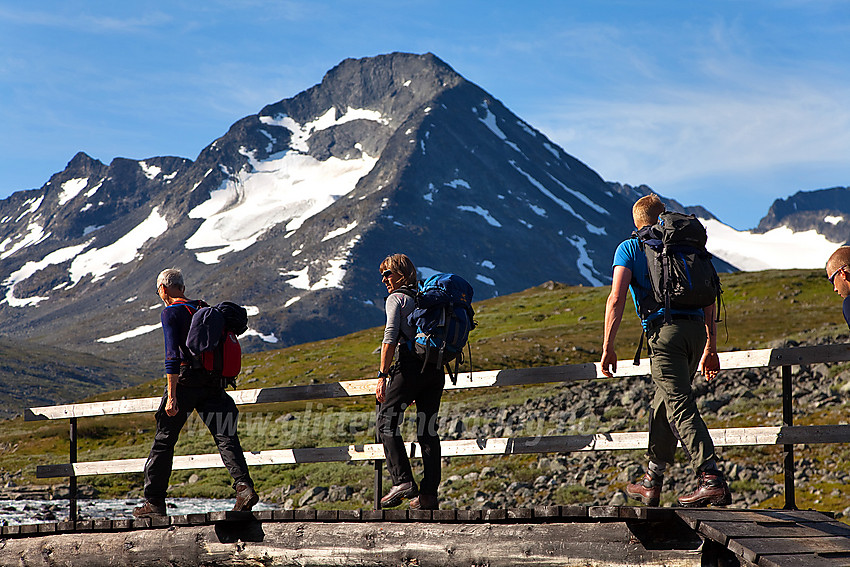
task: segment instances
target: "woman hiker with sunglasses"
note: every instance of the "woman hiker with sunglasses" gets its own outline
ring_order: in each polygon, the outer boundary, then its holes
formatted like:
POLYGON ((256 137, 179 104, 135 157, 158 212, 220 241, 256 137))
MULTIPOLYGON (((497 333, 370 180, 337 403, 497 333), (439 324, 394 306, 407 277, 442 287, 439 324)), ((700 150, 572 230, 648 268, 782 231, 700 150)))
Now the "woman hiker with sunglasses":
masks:
POLYGON ((408 323, 408 317, 415 308, 414 299, 417 279, 416 270, 411 260, 405 254, 394 254, 384 259, 379 268, 383 283, 389 293, 386 303, 386 323, 382 345, 376 397, 379 405, 376 425, 393 485, 387 494, 381 498, 381 507, 390 508, 400 505, 404 499, 410 499, 410 509, 438 509, 437 491, 440 481, 441 456, 440 441, 437 431, 437 416, 445 380, 443 370, 432 363, 423 366, 423 362, 410 347, 417 331, 408 323), (417 436, 421 450, 424 472, 420 486, 416 484, 399 426, 405 411, 415 400, 417 436), (397 352, 397 362, 392 362, 397 352))

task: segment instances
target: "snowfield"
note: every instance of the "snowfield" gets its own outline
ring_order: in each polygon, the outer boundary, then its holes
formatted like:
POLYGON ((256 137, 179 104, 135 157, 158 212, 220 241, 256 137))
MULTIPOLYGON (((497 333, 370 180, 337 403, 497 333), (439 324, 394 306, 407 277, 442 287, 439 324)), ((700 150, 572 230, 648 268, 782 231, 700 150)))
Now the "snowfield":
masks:
POLYGON ((802 232, 794 232, 786 227, 777 228, 760 235, 749 231, 738 231, 716 220, 700 219, 705 226, 708 234, 707 248, 709 252, 743 271, 757 271, 769 269, 823 269, 829 256, 843 243, 831 242, 822 235, 813 230, 802 232))

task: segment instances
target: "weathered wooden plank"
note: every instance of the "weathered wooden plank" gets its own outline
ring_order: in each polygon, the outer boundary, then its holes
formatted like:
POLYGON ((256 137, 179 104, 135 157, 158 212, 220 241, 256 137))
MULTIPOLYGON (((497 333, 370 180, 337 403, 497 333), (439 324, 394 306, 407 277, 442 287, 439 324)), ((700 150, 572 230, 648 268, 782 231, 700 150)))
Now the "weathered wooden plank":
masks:
POLYGON ((728 522, 701 521, 698 532, 724 545, 730 538, 806 538, 831 537, 836 535, 827 531, 817 529, 817 524, 809 524, 803 525, 791 522, 738 522, 732 521, 728 522))
POLYGON ((610 565, 614 566, 661 565, 672 567, 698 567, 701 558, 695 551, 700 542, 698 538, 683 542, 680 548, 648 549, 634 540, 633 534, 623 522, 596 522, 533 524, 482 523, 466 525, 417 522, 411 523, 320 523, 286 522, 255 524, 248 530, 244 524, 226 522, 207 526, 174 526, 170 528, 129 532, 62 534, 40 536, 37 541, 26 538, 7 539, 0 548, 0 565, 68 567, 115 567, 123 565, 213 565, 224 566, 265 565, 270 567, 284 565, 318 566, 335 565, 385 566, 390 565, 435 565, 454 566, 487 565, 493 567, 555 565, 610 565))
POLYGON ((729 550, 756 564, 762 556, 781 555, 797 555, 835 552, 850 553, 850 539, 843 537, 828 536, 815 538, 787 538, 779 537, 751 538, 731 538, 727 544, 729 550))
POLYGON ((432 520, 438 522, 455 522, 457 519, 457 510, 451 509, 447 510, 432 510, 432 520))
POLYGON ((458 522, 473 523, 482 521, 483 517, 483 513, 482 510, 457 510, 456 517, 458 522))
MULTIPOLYGON (((498 386, 508 386, 577 381, 604 378, 598 363, 579 364, 547 367, 484 371, 461 373, 455 386, 447 382, 446 389, 465 389, 498 386)), ((850 344, 826 345, 720 353, 721 368, 729 369, 807 364, 822 362, 837 362, 850 360, 850 344)), ((377 379, 365 379, 310 385, 238 390, 228 392, 236 403, 242 405, 348 397, 374 394, 377 379)), ((134 413, 157 411, 161 397, 37 407, 26 409, 24 415, 26 421, 134 413)), ((622 362, 618 367, 616 378, 647 375, 649 371, 649 360, 644 358, 639 366, 622 362)))
POLYGON ((785 521, 790 522, 829 522, 833 519, 822 512, 810 510, 760 510, 727 508, 723 509, 707 509, 703 508, 693 509, 673 509, 677 515, 696 529, 700 521, 722 521, 755 522, 785 521))
POLYGON ((620 508, 618 517, 622 519, 635 520, 655 521, 670 520, 674 515, 673 509, 664 507, 648 507, 644 506, 634 507, 627 507, 625 506, 620 508))
POLYGON ((824 522, 800 522, 800 525, 812 528, 831 535, 843 536, 850 538, 850 525, 836 521, 826 521, 824 522))
POLYGON ((759 561, 759 567, 850 567, 850 557, 846 554, 823 555, 813 554, 799 555, 801 554, 793 554, 789 555, 778 555, 762 556, 759 561))
POLYGON ((414 509, 410 509, 408 512, 408 516, 409 520, 422 522, 425 521, 433 521, 432 510, 414 509))
MULTIPOLYGON (((649 435, 645 432, 625 432, 579 435, 476 439, 445 441, 441 443, 443 457, 548 453, 563 452, 646 449, 649 435)), ((716 446, 736 446, 773 445, 791 443, 820 443, 850 441, 850 425, 827 426, 794 426, 712 429, 710 433, 716 446)), ((313 462, 343 462, 384 459, 383 447, 377 443, 336 447, 271 450, 245 453, 246 463, 252 466, 290 464, 313 462)), ((105 460, 37 466, 36 474, 37 478, 48 478, 142 472, 146 459, 105 460)), ((224 466, 218 454, 175 456, 173 470, 216 468, 224 466)), ((409 455, 415 458, 422 454, 417 443, 406 444, 409 455)))

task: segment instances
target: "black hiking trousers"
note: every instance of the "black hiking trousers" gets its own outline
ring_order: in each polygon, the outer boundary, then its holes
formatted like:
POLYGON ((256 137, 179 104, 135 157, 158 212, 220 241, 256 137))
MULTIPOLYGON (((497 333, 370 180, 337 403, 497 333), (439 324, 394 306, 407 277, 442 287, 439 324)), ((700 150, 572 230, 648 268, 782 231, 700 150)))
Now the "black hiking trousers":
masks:
POLYGON ((445 382, 443 370, 430 363, 423 370, 423 362, 404 345, 399 345, 399 361, 387 379, 384 402, 379 406, 376 424, 379 437, 383 445, 387 467, 394 486, 414 481, 410 462, 399 427, 406 410, 415 400, 417 439, 421 448, 424 473, 419 488, 422 493, 436 496, 441 476, 441 458, 440 439, 437 431, 439 406, 445 382))
POLYGON ((174 448, 181 430, 192 411, 197 410, 199 416, 212 434, 224 464, 234 480, 233 487, 240 481, 253 486, 237 432, 238 410, 232 398, 219 386, 193 386, 177 383, 176 394, 178 413, 174 416, 168 416, 164 410, 168 394, 163 396, 160 406, 155 415, 156 421, 156 431, 153 445, 144 468, 144 495, 147 500, 157 502, 165 499, 173 464, 174 448))

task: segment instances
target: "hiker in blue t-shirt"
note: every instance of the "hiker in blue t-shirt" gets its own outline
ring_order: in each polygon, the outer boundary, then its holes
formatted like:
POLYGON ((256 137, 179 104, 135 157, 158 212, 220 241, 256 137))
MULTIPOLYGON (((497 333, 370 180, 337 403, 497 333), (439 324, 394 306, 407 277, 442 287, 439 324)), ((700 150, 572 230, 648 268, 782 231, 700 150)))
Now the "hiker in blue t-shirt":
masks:
MULTIPOLYGON (((678 502, 684 506, 725 505, 731 503, 731 495, 723 474, 717 466, 713 442, 698 410, 691 383, 697 369, 701 368, 707 380, 714 378, 719 371, 714 318, 715 306, 696 310, 671 310, 669 322, 665 322, 664 308, 652 310, 646 307, 654 302, 646 256, 637 238, 630 238, 619 245, 614 255, 612 288, 606 304, 604 335, 601 369, 605 376, 613 377, 617 367, 617 358, 614 348, 616 336, 621 322, 629 288, 646 334, 650 360, 650 370, 655 392, 651 407, 649 432, 648 465, 643 478, 627 487, 627 494, 649 505, 659 505, 664 473, 667 466, 674 464, 674 453, 680 439, 698 476, 698 487, 693 493, 679 497, 678 502)), ((665 207, 656 194, 640 198, 633 207, 633 220, 637 229, 656 224, 665 207)))
POLYGON ((203 301, 186 299, 182 273, 177 268, 162 270, 157 279, 157 295, 166 306, 161 314, 165 343, 165 366, 167 385, 159 408, 155 415, 156 427, 154 442, 144 468, 144 503, 133 511, 135 517, 166 516, 165 498, 172 469, 174 450, 180 432, 192 411, 196 411, 213 436, 224 464, 234 479, 233 487, 236 491, 235 511, 249 511, 259 499, 254 489, 237 432, 238 410, 233 400, 226 392, 220 379, 211 380, 204 370, 193 363, 193 358, 185 344, 193 315, 199 308, 207 306, 203 301))
POLYGON ((842 246, 831 255, 826 264, 826 270, 827 276, 835 291, 844 299, 843 304, 843 317, 850 328, 850 274, 847 273, 850 268, 850 246, 842 246))

